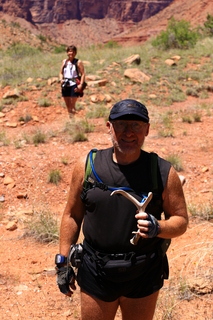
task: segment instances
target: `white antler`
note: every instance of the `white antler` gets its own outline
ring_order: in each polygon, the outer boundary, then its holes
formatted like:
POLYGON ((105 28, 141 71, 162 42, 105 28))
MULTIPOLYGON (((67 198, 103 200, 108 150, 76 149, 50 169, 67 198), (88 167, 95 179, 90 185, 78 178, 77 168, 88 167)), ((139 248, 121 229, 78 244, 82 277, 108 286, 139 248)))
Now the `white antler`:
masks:
MULTIPOLYGON (((135 198, 131 195, 125 191, 123 190, 116 190, 112 192, 111 195, 112 197, 112 195, 120 193, 121 194, 132 202, 137 208, 139 212, 145 212, 145 210, 147 206, 151 200, 153 195, 152 192, 149 192, 148 196, 144 202, 142 203, 141 203, 135 198)), ((140 237, 139 232, 141 230, 137 229, 139 230, 131 232, 135 234, 133 238, 131 240, 130 238, 130 243, 134 245, 136 245, 140 237)))

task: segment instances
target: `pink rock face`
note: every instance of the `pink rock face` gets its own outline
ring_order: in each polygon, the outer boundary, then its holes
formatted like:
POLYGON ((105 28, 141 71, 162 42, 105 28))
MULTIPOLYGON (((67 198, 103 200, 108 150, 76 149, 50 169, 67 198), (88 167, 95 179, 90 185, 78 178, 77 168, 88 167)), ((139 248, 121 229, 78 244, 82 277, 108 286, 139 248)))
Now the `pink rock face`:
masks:
POLYGON ((106 1, 98 0, 66 0, 62 1, 58 0, 38 0, 28 1, 14 0, 0 0, 0 5, 2 8, 2 12, 11 15, 26 19, 28 21, 36 23, 62 23, 68 20, 76 19, 80 20, 84 18, 101 19, 108 17, 120 21, 131 21, 138 22, 148 18, 160 11, 169 5, 174 0, 156 1, 145 2, 139 1, 124 1, 104 0, 106 1))

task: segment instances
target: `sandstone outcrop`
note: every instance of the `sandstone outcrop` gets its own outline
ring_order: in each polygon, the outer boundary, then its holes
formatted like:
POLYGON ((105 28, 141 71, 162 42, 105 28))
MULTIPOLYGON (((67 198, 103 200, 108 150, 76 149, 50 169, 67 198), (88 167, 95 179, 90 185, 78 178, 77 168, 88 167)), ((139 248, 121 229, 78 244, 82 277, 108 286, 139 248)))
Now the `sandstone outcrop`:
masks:
POLYGON ((0 11, 1 11, 10 15, 19 17, 36 24, 45 23, 63 23, 66 21, 75 19, 80 20, 84 18, 98 19, 109 18, 115 19, 122 22, 129 21, 138 22, 146 19, 154 15, 169 5, 174 0, 140 0, 136 1, 126 0, 65 0, 30 0, 32 1, 24 0, 0 0, 0 11))

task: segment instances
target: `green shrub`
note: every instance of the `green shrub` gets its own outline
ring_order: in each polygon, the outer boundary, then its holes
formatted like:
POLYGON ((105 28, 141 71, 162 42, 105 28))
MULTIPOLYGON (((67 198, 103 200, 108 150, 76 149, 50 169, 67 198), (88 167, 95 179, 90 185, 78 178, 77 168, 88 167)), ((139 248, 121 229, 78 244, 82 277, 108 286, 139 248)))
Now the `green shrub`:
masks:
POLYGON ((6 133, 3 131, 1 132, 0 133, 0 146, 3 145, 4 146, 8 146, 10 143, 9 139, 6 137, 6 133))
POLYGON ((66 52, 66 46, 65 45, 61 45, 54 48, 54 53, 57 54, 66 52))
POLYGON ((174 133, 172 121, 171 114, 167 113, 168 114, 163 115, 162 120, 162 124, 158 134, 160 135, 158 136, 165 137, 174 137, 174 133))
POLYGON ((26 235, 31 236, 40 242, 54 242, 58 240, 59 238, 59 230, 57 217, 52 214, 51 212, 47 211, 43 211, 41 212, 35 212, 31 221, 27 223, 28 228, 29 230, 26 235))
POLYGON ((14 42, 7 50, 7 54, 11 56, 12 58, 16 59, 20 59, 26 57, 33 56, 37 54, 39 50, 38 49, 25 44, 22 44, 18 42, 14 42))
POLYGON ((52 183, 58 185, 58 184, 61 180, 61 174, 59 170, 51 170, 49 174, 48 181, 50 183, 52 183))
POLYGON ((72 121, 66 123, 65 132, 69 132, 67 133, 72 136, 72 142, 81 142, 86 141, 88 140, 85 134, 86 133, 92 132, 94 128, 94 126, 90 124, 87 120, 84 120, 80 121, 76 121, 78 122, 72 121))
POLYGON ((88 140, 84 133, 82 132, 77 132, 73 137, 72 141, 75 142, 80 142, 87 141, 88 140))
POLYGON ((213 36, 213 16, 209 14, 207 15, 207 19, 205 23, 204 24, 205 29, 206 27, 207 33, 209 36, 213 36))
POLYGON ((189 49, 190 47, 194 47, 198 39, 198 33, 190 29, 190 24, 189 22, 184 20, 176 21, 173 16, 173 18, 169 21, 166 31, 162 31, 152 42, 152 46, 160 47, 165 50, 174 48, 183 49, 189 49))
POLYGON ((36 146, 41 143, 45 143, 46 139, 46 135, 39 130, 34 134, 33 138, 33 142, 35 146, 36 146))
POLYGON ((51 106, 52 102, 51 104, 51 101, 48 99, 43 98, 38 101, 38 105, 41 107, 47 107, 51 106))
POLYGON ((46 42, 47 40, 46 36, 45 36, 41 34, 39 36, 38 34, 38 39, 42 41, 40 42, 46 42))
POLYGON ((212 203, 206 203, 197 205, 193 204, 189 204, 188 209, 192 215, 192 216, 201 218, 201 219, 209 221, 209 220, 213 219, 213 207, 212 203))
POLYGON ((20 122, 22 122, 26 123, 32 120, 33 119, 31 115, 27 114, 26 116, 21 116, 19 119, 20 122))
POLYGON ((97 118, 106 117, 107 114, 108 116, 109 111, 105 106, 101 105, 96 105, 98 106, 93 106, 92 109, 91 107, 89 112, 88 110, 87 117, 90 118, 97 118))
POLYGON ((175 170, 179 172, 183 170, 183 168, 181 160, 179 157, 180 156, 174 155, 168 155, 170 156, 166 157, 166 160, 170 162, 175 169, 175 170))
POLYGON ((192 123, 192 119, 190 115, 184 115, 183 114, 182 119, 183 122, 191 124, 192 123))

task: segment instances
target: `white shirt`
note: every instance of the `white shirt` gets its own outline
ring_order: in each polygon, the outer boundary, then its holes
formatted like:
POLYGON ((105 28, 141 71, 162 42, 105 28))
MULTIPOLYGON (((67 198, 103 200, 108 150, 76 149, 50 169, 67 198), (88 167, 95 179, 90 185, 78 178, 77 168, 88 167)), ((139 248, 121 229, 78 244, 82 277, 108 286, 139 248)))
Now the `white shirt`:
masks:
MULTIPOLYGON (((65 66, 63 70, 63 74, 64 78, 69 79, 73 79, 78 77, 78 74, 76 68, 76 64, 74 64, 70 61, 68 61, 64 60, 64 62, 65 66)), ((69 82, 71 87, 72 86, 76 84, 76 83, 77 82, 70 80, 69 82)))

